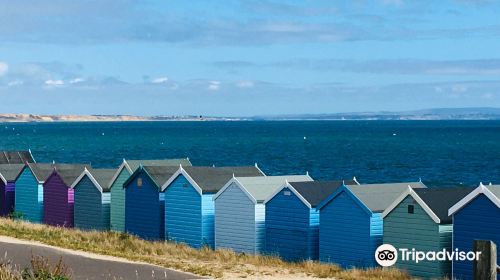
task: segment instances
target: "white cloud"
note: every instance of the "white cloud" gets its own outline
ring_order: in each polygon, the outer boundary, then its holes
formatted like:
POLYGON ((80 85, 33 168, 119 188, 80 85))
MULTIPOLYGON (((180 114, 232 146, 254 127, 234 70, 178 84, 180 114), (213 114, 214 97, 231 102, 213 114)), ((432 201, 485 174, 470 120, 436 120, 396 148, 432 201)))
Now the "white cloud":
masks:
POLYGON ((51 86, 60 86, 64 85, 64 81, 62 80, 46 80, 45 83, 46 85, 51 86))
POLYGON ((451 92, 460 93, 467 92, 468 88, 468 87, 464 85, 456 84, 457 85, 453 85, 451 89, 453 91, 451 92))
POLYGON ((4 62, 0 62, 0 77, 4 75, 8 72, 9 67, 7 63, 4 62))
POLYGON ((160 77, 156 78, 152 80, 151 79, 151 83, 156 84, 160 84, 165 83, 170 79, 167 77, 160 77))
POLYGON ((236 86, 240 88, 252 88, 254 86, 254 82, 250 81, 241 81, 237 83, 236 86))
POLYGON ((9 87, 22 85, 25 83, 21 80, 15 80, 8 82, 8 84, 7 84, 9 87))
POLYGON ((81 78, 76 78, 69 81, 70 84, 75 84, 80 83, 85 81, 85 79, 81 78))
POLYGON ((210 81, 208 86, 207 89, 209 90, 216 91, 220 89, 220 81, 210 81))

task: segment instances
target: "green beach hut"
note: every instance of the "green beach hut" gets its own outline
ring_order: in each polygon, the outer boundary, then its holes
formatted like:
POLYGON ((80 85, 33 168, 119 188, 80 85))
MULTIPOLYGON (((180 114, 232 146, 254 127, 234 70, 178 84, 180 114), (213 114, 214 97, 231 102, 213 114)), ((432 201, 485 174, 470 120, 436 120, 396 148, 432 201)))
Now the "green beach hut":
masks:
POLYGON ((109 184, 110 194, 111 194, 110 217, 110 229, 114 231, 125 232, 125 190, 123 189, 123 185, 128 178, 141 166, 190 166, 192 165, 189 158, 181 158, 179 159, 168 159, 146 160, 123 160, 122 164, 119 166, 109 184))
MULTIPOLYGON (((382 213, 383 223, 383 243, 392 245, 398 249, 405 249, 427 252, 433 251, 436 252, 446 250, 451 252, 453 227, 451 216, 448 216, 448 209, 463 198, 473 191, 473 188, 461 187, 451 187, 449 188, 436 188, 432 189, 428 188, 421 189, 409 188, 382 213)), ((394 266, 400 269, 408 272, 413 276, 421 277, 425 279, 436 279, 451 278, 451 261, 435 261, 425 260, 418 263, 411 261, 404 261, 399 258, 394 266)))
POLYGON ((86 169, 82 173, 75 181, 71 187, 74 191, 74 227, 86 230, 101 230, 105 231, 110 229, 110 205, 111 199, 109 189, 109 182, 115 173, 115 169, 86 169))

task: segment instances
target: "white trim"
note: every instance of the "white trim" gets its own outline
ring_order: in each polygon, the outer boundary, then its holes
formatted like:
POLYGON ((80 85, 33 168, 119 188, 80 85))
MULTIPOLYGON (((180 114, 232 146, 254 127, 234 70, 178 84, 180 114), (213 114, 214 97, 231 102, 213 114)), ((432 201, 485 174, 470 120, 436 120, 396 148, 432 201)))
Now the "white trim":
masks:
MULTIPOLYGON (((267 176, 259 167, 257 163, 255 163, 255 166, 258 170, 263 176, 267 176)), ((234 178, 234 173, 233 176, 234 178)))
POLYGON ((357 185, 361 185, 360 184, 355 176, 353 176, 353 180, 357 185))
POLYGON ((480 184, 480 185, 470 193, 458 202, 448 210, 448 215, 450 216, 454 214, 474 199, 481 194, 483 194, 488 198, 499 208, 500 208, 500 198, 496 197, 488 188, 481 183, 480 184))
POLYGON ((110 182, 108 186, 108 188, 111 188, 115 181, 116 181, 120 174, 123 169, 123 168, 127 168, 127 170, 129 173, 130 176, 133 172, 132 173, 131 169, 125 159, 124 158, 118 169, 115 173, 110 182))
POLYGON ((31 149, 28 149, 29 155, 30 153, 31 158, 33 161, 33 163, 36 163, 36 161, 32 154, 32 153, 31 149))
POLYGON ((74 189, 79 182, 86 176, 90 179, 96 188, 102 193, 103 193, 103 189, 87 168, 84 169, 84 170, 69 188, 74 189))
POLYGON ((431 218, 435 223, 440 224, 441 221, 438 217, 432 210, 418 195, 408 184, 408 189, 397 198, 382 214, 382 218, 384 218, 391 212, 405 199, 409 196, 416 200, 416 201, 424 210, 431 218))
POLYGON ((279 193, 284 189, 287 188, 291 190, 310 210, 312 207, 312 205, 290 184, 289 183, 288 181, 285 181, 285 184, 279 188, 262 203, 265 204, 266 204, 271 200, 279 193))
POLYGON ((0 173, 0 178, 4 183, 6 185, 8 183, 4 176, 0 173))
POLYGON ((183 175, 201 196, 203 192, 201 188, 191 176, 186 172, 184 168, 180 165, 178 170, 161 186, 161 192, 164 192, 179 175, 183 175))
POLYGON ((213 200, 214 201, 230 186, 234 183, 237 187, 241 189, 247 196, 255 205, 257 204, 257 200, 251 195, 236 177, 233 177, 225 184, 223 188, 222 188, 214 195, 213 200))

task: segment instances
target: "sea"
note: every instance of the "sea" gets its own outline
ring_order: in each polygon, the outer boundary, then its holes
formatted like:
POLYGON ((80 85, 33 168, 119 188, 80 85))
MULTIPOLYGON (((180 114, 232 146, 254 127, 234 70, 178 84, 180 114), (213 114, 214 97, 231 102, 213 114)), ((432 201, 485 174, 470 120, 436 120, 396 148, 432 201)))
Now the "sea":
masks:
POLYGON ((310 174, 315 180, 335 180, 356 178, 361 183, 405 182, 422 180, 426 185, 449 187, 462 185, 477 186, 478 182, 500 184, 500 121, 195 121, 162 122, 114 122, 0 123, 0 150, 31 149, 37 162, 90 163, 94 167, 117 167, 124 159, 155 159, 188 157, 194 165, 212 166, 257 165, 268 175, 296 174, 310 174))

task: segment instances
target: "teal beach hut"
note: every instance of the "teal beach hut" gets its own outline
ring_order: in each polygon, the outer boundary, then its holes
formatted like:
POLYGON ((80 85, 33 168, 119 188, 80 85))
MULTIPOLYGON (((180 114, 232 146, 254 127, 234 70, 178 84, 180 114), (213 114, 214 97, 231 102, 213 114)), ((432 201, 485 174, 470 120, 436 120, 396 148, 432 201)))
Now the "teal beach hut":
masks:
MULTIPOLYGON (((486 186, 481 183, 479 187, 475 188, 474 190, 448 210, 448 214, 453 217, 453 249, 468 252, 473 250, 474 240, 486 240, 493 241, 500 249, 500 185, 490 185, 486 186)), ((469 260, 457 261, 453 260, 453 279, 473 280, 473 262, 469 260)), ((500 264, 500 254, 497 254, 497 263, 500 264)), ((496 279, 500 279, 500 274, 498 274, 496 279)))
POLYGON ((421 182, 412 182, 410 183, 370 184, 342 186, 318 206, 320 210, 319 255, 320 261, 334 263, 346 268, 355 267, 373 267, 377 266, 374 256, 376 248, 382 244, 383 230, 382 212, 386 210, 409 186, 413 188, 426 188, 421 182))
POLYGON ((228 248, 240 253, 257 254, 261 254, 265 253, 265 230, 266 214, 264 202, 270 197, 281 187, 287 182, 297 182, 312 181, 311 177, 307 175, 291 175, 289 176, 242 177, 234 177, 214 196, 215 206, 215 249, 228 248))
POLYGON ((214 248, 214 205, 213 196, 218 191, 234 176, 265 176, 263 172, 256 166, 226 167, 216 167, 180 166, 177 172, 164 184, 162 189, 165 194, 165 238, 170 241, 185 243, 193 247, 198 248, 205 246, 214 248))
POLYGON ((43 223, 43 185, 48 176, 51 174, 54 169, 55 165, 46 163, 28 163, 26 168, 23 171, 16 182, 15 205, 15 210, 24 220, 36 223, 43 223))
MULTIPOLYGON (((455 187, 451 188, 419 189, 415 189, 409 188, 382 213, 383 223, 383 243, 392 245, 396 248, 407 248, 425 252, 432 251, 438 252, 444 250, 451 251, 452 247, 452 236, 453 228, 452 219, 448 214, 448 209, 471 192, 474 188, 455 187)), ((425 279, 442 279, 446 278, 451 279, 451 261, 429 261, 425 260, 418 263, 407 261, 402 261, 400 257, 394 266, 400 269, 406 271, 413 276, 421 277, 425 279)))
POLYGON ((0 164, 0 216, 7 216, 13 213, 15 206, 15 194, 16 182, 21 173, 25 167, 25 164, 0 164))
POLYGON ((179 159, 170 159, 148 160, 123 160, 122 164, 117 169, 109 185, 111 195, 110 226, 111 230, 122 232, 125 230, 125 191, 123 187, 124 182, 131 176, 133 172, 137 170, 140 165, 147 166, 174 166, 178 167, 181 163, 184 167, 192 165, 188 158, 183 158, 179 159))
POLYGON ((147 240, 164 240, 164 219, 165 203, 164 194, 161 190, 163 184, 172 177, 179 167, 167 166, 141 166, 124 182, 125 194, 125 231, 147 240))
POLYGON ((110 229, 110 206, 111 198, 109 190, 109 184, 111 179, 115 173, 116 169, 85 169, 79 177, 74 182, 71 187, 74 191, 74 226, 77 228, 87 230, 99 230, 104 231, 110 229))
MULTIPOLYGON (((264 202, 266 214, 266 252, 290 261, 313 260, 318 259, 319 251, 319 211, 316 206, 343 185, 344 181, 308 181, 306 182, 288 182, 281 187, 269 198, 264 202)), ((358 184, 355 180, 344 182, 347 184, 358 184)))

